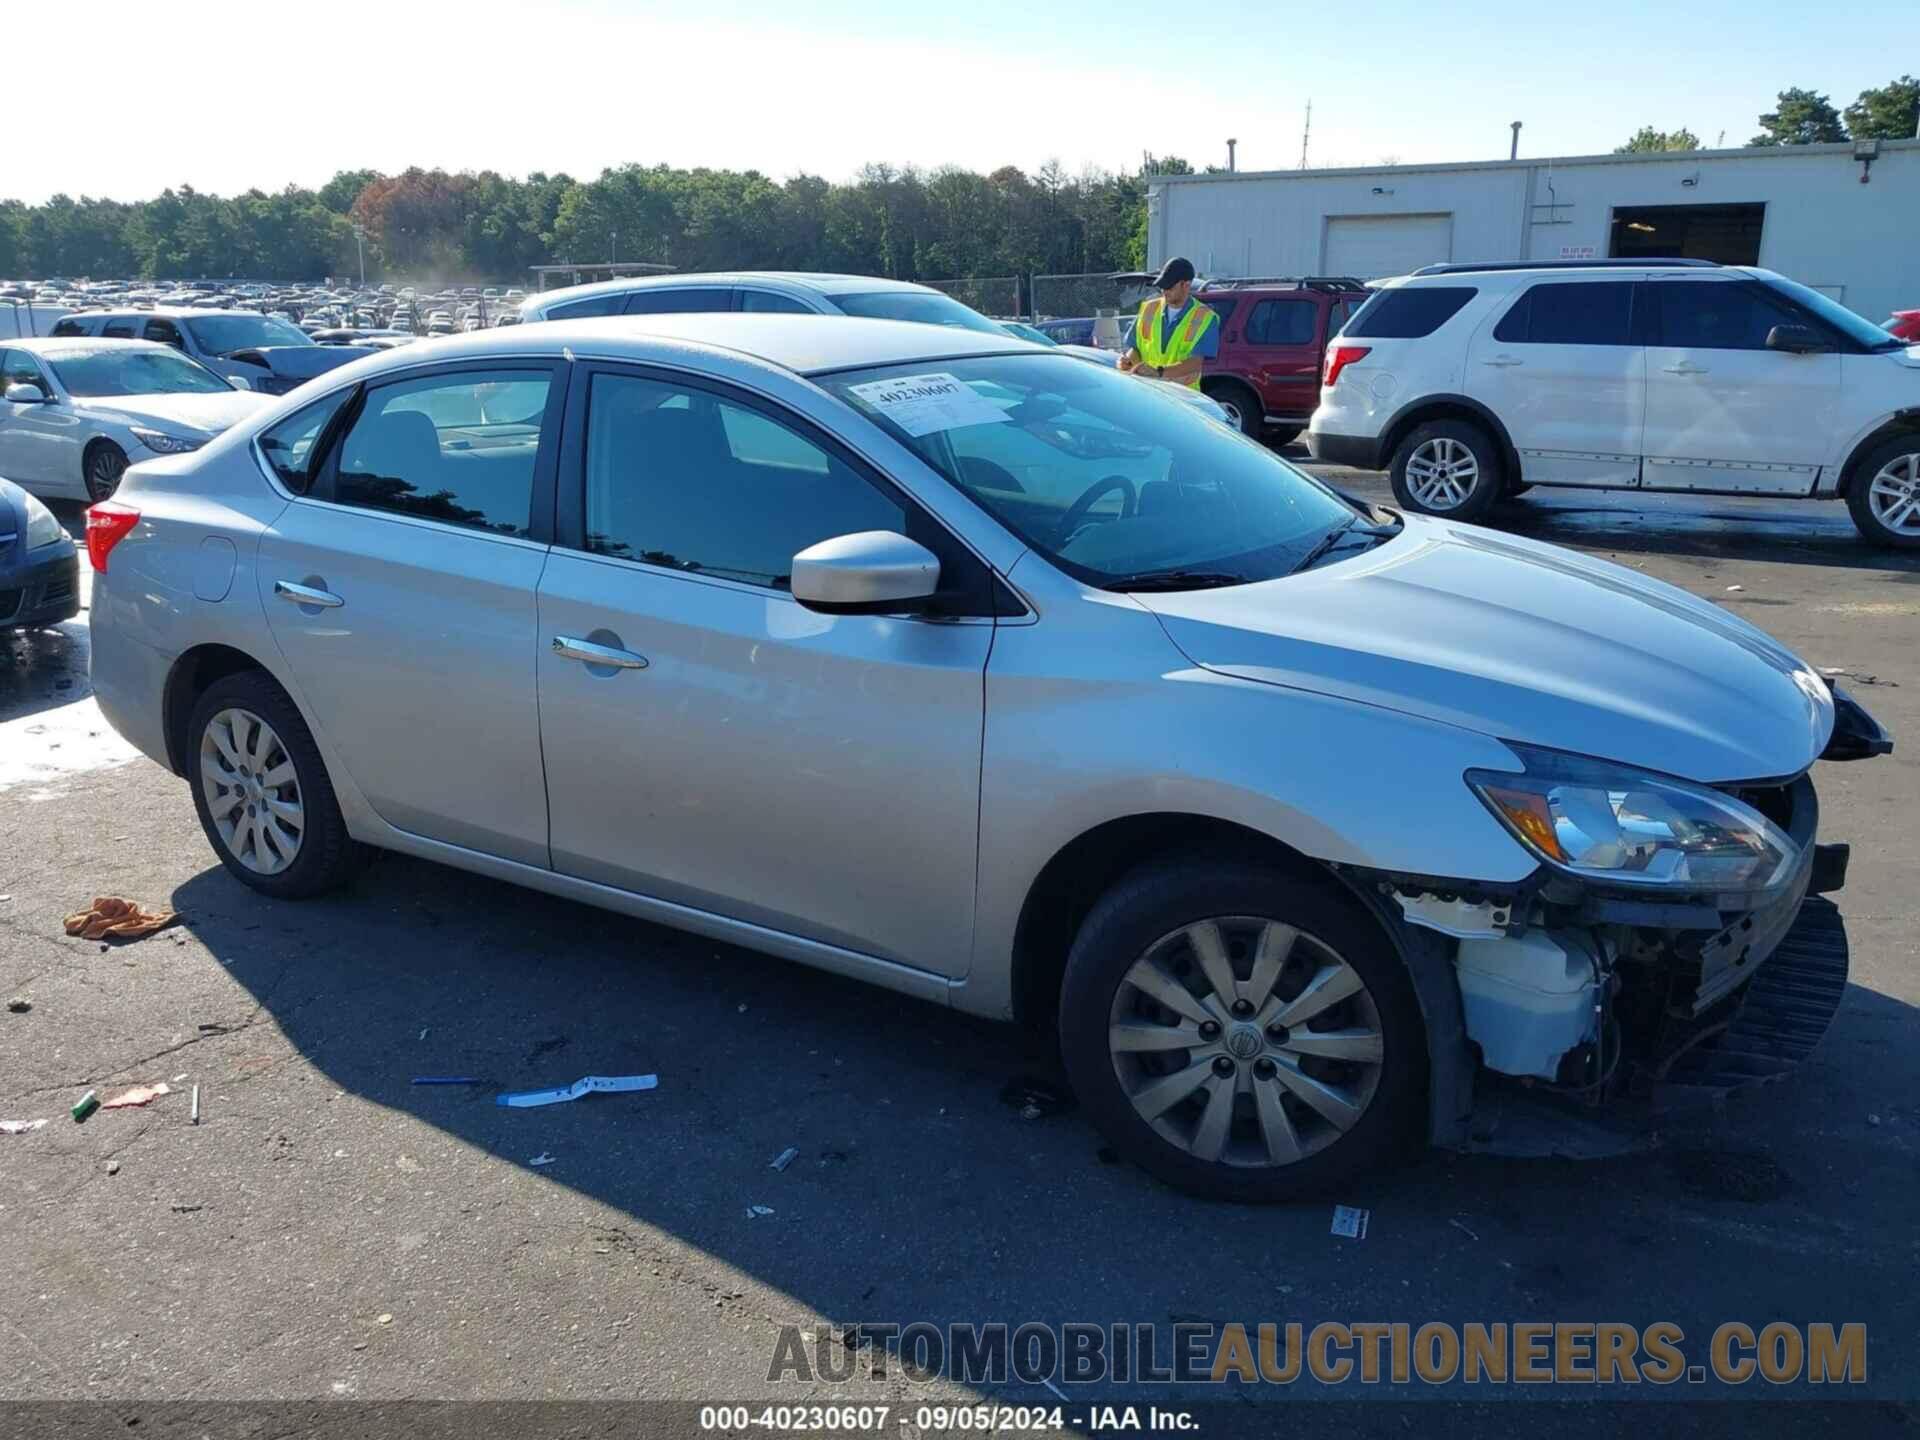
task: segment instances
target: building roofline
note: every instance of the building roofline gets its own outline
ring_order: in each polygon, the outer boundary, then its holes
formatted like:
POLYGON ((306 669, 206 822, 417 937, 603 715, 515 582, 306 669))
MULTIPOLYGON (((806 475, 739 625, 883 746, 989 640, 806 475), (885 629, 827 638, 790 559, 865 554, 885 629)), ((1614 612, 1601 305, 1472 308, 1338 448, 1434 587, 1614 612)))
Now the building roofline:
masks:
MULTIPOLYGON (((1159 175, 1146 177, 1149 185, 1283 179, 1355 177, 1428 173, 1479 172, 1648 163, 1681 163, 1734 158, 1772 158, 1814 155, 1837 156, 1852 160, 1854 152, 1853 141, 1829 144, 1766 146, 1705 150, 1565 156, 1378 166, 1223 172, 1188 175, 1159 175)), ((1920 152, 1920 138, 1879 141, 1881 159, 1891 152, 1920 152)))

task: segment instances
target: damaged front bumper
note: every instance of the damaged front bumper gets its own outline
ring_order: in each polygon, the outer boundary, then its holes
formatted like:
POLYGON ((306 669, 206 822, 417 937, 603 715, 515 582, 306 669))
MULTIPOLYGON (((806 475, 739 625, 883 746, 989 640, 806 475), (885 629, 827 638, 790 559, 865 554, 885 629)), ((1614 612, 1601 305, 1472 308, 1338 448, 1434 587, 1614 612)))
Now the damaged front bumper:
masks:
MULTIPOLYGON (((1809 776, 1787 782, 1726 787, 1778 825, 1800 849, 1791 875, 1757 906, 1750 896, 1699 894, 1652 899, 1543 870, 1517 887, 1488 887, 1430 877, 1362 872, 1350 876, 1386 914, 1396 910, 1430 1031, 1432 1140, 1437 1144, 1512 1154, 1606 1155, 1644 1146, 1663 1115, 1786 1075, 1810 1054, 1836 1014, 1848 980, 1848 941, 1840 912, 1826 896, 1845 885, 1848 847, 1818 843, 1818 800, 1809 776)), ((1823 759, 1852 759, 1887 753, 1892 742, 1857 703, 1836 692, 1836 730, 1823 759)))

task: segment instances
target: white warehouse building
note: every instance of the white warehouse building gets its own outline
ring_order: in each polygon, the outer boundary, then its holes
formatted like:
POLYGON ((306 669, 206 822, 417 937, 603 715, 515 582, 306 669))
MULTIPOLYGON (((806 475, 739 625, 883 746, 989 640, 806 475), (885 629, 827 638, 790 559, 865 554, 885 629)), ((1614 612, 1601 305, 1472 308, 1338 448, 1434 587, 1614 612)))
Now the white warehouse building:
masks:
POLYGON ((1148 237, 1151 267, 1182 254, 1208 277, 1347 275, 1373 280, 1439 262, 1678 256, 1761 266, 1822 291, 1875 322, 1920 303, 1920 139, 1846 144, 1445 164, 1158 177, 1150 184, 1148 237))

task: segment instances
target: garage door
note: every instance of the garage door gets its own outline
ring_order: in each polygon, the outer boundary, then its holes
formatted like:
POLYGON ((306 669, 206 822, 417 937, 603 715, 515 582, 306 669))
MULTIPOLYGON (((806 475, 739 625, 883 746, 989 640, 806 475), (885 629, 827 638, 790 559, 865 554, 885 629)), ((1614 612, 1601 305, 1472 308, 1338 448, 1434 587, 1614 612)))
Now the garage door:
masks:
POLYGON ((1328 217, 1327 225, 1325 273, 1371 279, 1405 274, 1424 265, 1451 260, 1451 213, 1414 215, 1349 217, 1328 217))

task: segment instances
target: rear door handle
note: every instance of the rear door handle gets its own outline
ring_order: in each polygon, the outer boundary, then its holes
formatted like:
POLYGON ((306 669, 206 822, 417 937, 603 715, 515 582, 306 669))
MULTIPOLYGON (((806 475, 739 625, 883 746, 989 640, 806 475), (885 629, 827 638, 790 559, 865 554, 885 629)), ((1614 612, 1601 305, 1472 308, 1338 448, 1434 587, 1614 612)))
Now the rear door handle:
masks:
POLYGON ((279 597, 300 605, 334 608, 344 605, 342 597, 327 591, 284 580, 277 580, 274 585, 274 593, 279 597))
POLYGON ((1507 355, 1496 355, 1482 360, 1483 365, 1496 368, 1502 368, 1520 365, 1524 363, 1520 358, 1507 355))
POLYGON ((1682 361, 1671 365, 1663 366, 1662 369, 1667 373, 1682 375, 1692 375, 1709 373, 1709 367, 1698 366, 1686 361, 1682 361))
POLYGON ((555 656, 577 660, 590 665, 600 665, 625 669, 645 669, 649 663, 646 658, 633 652, 592 642, 585 639, 556 635, 551 642, 555 656))

